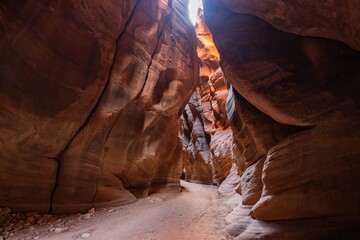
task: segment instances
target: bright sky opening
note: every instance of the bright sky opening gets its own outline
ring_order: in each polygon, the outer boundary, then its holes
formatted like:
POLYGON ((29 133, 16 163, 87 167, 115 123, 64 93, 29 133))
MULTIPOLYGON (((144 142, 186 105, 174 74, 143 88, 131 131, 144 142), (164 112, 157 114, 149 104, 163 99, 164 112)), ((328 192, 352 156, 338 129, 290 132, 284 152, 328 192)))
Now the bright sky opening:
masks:
POLYGON ((188 9, 189 16, 192 23, 195 27, 197 17, 198 9, 201 8, 202 8, 202 1, 200 0, 189 0, 188 9))

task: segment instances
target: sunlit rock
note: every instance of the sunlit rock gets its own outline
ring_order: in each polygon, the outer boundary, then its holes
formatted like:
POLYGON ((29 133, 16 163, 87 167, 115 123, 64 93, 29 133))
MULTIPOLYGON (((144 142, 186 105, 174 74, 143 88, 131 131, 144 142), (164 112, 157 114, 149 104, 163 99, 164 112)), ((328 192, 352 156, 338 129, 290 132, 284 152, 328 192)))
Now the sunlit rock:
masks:
POLYGON ((86 3, 74 0, 66 2, 50 1, 1 1, 0 6, 0 50, 2 54, 0 65, 1 82, 0 87, 0 131, 0 205, 21 211, 53 212, 57 213, 85 211, 89 208, 123 204, 134 201, 136 196, 142 196, 165 187, 180 190, 179 179, 182 172, 181 146, 178 137, 178 126, 177 119, 194 89, 199 75, 196 51, 195 32, 187 16, 187 1, 98 1, 86 3))
POLYGON ((226 78, 233 86, 234 92, 229 92, 228 113, 234 135, 234 154, 241 180, 241 192, 245 198, 251 196, 249 189, 262 189, 259 201, 253 199, 248 203, 255 204, 250 211, 251 218, 244 218, 232 227, 232 233, 242 239, 266 238, 289 239, 313 239, 352 236, 359 225, 357 219, 360 209, 357 199, 360 199, 359 158, 360 130, 358 122, 360 116, 359 105, 360 53, 346 44, 358 50, 357 22, 350 20, 359 18, 358 4, 352 1, 346 2, 307 3, 293 2, 225 1, 209 1, 204 6, 206 23, 213 35, 213 39, 221 57, 220 65, 226 78), (265 159, 259 182, 259 172, 252 169, 257 161, 265 159), (333 29, 333 20, 343 27, 337 29, 333 29), (329 226, 323 225, 324 221, 330 221, 329 226), (252 188, 249 183, 255 184, 258 188, 252 188), (326 15, 330 12, 337 15, 326 15), (275 221, 264 222, 256 220, 275 221))

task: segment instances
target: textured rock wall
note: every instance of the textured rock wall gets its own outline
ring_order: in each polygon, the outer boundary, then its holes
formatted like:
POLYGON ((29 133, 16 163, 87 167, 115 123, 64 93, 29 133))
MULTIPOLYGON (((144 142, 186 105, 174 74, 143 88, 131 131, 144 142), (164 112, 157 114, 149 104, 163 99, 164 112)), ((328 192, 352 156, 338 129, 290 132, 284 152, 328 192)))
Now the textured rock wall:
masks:
POLYGON ((345 1, 337 0, 311 1, 313 0, 294 0, 290 1, 280 0, 269 0, 265 1, 259 0, 247 1, 221 0, 204 0, 209 2, 211 1, 222 7, 228 8, 230 10, 238 13, 254 15, 268 22, 278 29, 282 31, 293 33, 305 36, 328 38, 343 41, 355 49, 360 50, 360 2, 356 0, 349 0, 345 1))
POLYGON ((219 54, 213 42, 211 34, 205 25, 202 12, 200 11, 195 28, 198 41, 197 53, 201 61, 200 76, 200 83, 186 107, 181 120, 182 129, 180 133, 183 145, 183 154, 185 174, 185 180, 195 182, 209 184, 220 184, 226 177, 229 173, 232 163, 232 132, 227 118, 226 109, 226 101, 228 92, 226 83, 219 65, 219 54))
POLYGON ((279 123, 257 109, 253 106, 230 86, 229 93, 226 105, 233 132, 234 139, 233 142, 235 162, 241 179, 238 192, 242 194, 242 203, 246 205, 253 205, 259 200, 262 193, 263 184, 261 179, 262 177, 262 170, 268 151, 278 143, 288 136, 304 129, 300 127, 285 125, 279 123))
POLYGON ((339 41, 321 38, 313 38, 308 36, 324 37, 342 40, 357 49, 357 22, 352 20, 360 17, 356 3, 334 1, 312 2, 305 6, 296 1, 285 3, 278 0, 279 8, 268 8, 276 2, 257 3, 253 1, 214 1, 206 0, 204 8, 206 23, 213 35, 215 44, 221 56, 220 64, 226 78, 233 86, 235 90, 229 92, 227 106, 229 117, 234 133, 234 153, 238 166, 238 172, 241 176, 238 192, 243 194, 242 203, 234 211, 238 211, 237 220, 230 226, 231 234, 243 239, 265 238, 270 239, 296 239, 343 238, 352 237, 359 225, 357 217, 360 213, 358 201, 360 197, 359 159, 360 129, 359 125, 360 113, 359 109, 360 71, 360 53, 339 41), (329 10, 338 14, 337 17, 328 16, 342 28, 335 31, 323 15, 329 10), (345 29, 356 30, 351 34, 342 36, 341 31, 349 32, 345 29), (343 11, 345 7, 349 18, 344 18, 343 11), (291 33, 302 34, 306 36, 296 35, 291 33), (287 32, 279 31, 276 27, 287 32))
POLYGON ((23 211, 53 212, 57 213, 83 211, 89 208, 134 201, 135 197, 159 190, 159 187, 179 187, 179 179, 182 169, 181 157, 182 149, 177 137, 178 129, 177 120, 193 90, 199 74, 196 52, 195 33, 187 17, 185 0, 133 1, 98 1, 86 3, 78 0, 65 1, 4 1, 0 2, 0 80, 0 205, 23 211))
POLYGON ((185 177, 186 181, 209 184, 220 184, 226 177, 229 173, 232 162, 232 132, 226 116, 225 104, 227 95, 227 89, 220 70, 210 78, 209 82, 205 83, 194 92, 188 104, 186 105, 184 113, 181 119, 181 131, 180 135, 182 140, 184 153, 183 157, 184 161, 185 177), (214 83, 211 88, 208 83, 214 83))

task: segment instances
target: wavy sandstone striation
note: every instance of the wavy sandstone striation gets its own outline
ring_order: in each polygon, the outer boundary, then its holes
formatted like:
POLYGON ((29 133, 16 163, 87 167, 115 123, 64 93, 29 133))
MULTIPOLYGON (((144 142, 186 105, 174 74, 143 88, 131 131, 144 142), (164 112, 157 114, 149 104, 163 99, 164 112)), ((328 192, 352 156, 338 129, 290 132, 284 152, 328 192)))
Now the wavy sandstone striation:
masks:
POLYGON ((189 181, 208 184, 220 184, 226 177, 229 173, 232 163, 232 132, 227 118, 226 109, 226 101, 228 92, 226 83, 219 65, 219 54, 213 42, 211 34, 205 25, 202 12, 200 11, 195 29, 197 34, 198 42, 197 52, 201 61, 200 76, 200 83, 186 107, 183 115, 181 119, 182 127, 181 135, 184 151, 184 157, 185 179, 189 181))
POLYGON ((208 2, 213 2, 220 7, 224 7, 234 12, 244 14, 250 14, 258 17, 273 25, 276 28, 282 31, 305 36, 327 38, 341 41, 346 43, 355 49, 360 50, 360 2, 356 0, 349 0, 345 1, 335 0, 316 1, 308 0, 296 0, 290 1, 280 0, 269 0, 265 1, 259 0, 255 0, 251 1, 247 0, 238 1, 232 0, 204 0, 208 2))
POLYGON ((187 0, 65 1, 53 0, 23 1, 1 0, 0 8, 0 205, 18 211, 31 211, 57 213, 81 212, 93 207, 102 207, 128 203, 155 191, 180 191, 179 178, 185 168, 185 180, 209 184, 221 184, 219 191, 233 211, 227 217, 229 233, 239 239, 352 239, 359 229, 360 169, 360 94, 360 2, 355 0, 343 1, 338 0, 312 1, 206 0, 195 32, 186 16, 187 0))
POLYGON ((163 187, 180 188, 179 179, 182 169, 182 149, 177 137, 178 131, 177 120, 187 100, 193 91, 198 75, 195 34, 187 17, 185 0, 153 1, 138 0, 118 1, 97 1, 90 3, 74 0, 66 2, 44 0, 40 1, 1 1, 0 6, 0 49, 2 56, 0 63, 0 130, 0 205, 9 207, 15 210, 62 213, 83 211, 92 207, 106 206, 134 201, 135 197, 156 191, 163 187))
POLYGON ((359 225, 358 216, 360 212, 359 164, 360 150, 359 103, 360 53, 341 42, 329 39, 308 37, 312 36, 338 39, 358 49, 357 22, 352 20, 360 17, 357 4, 352 2, 326 1, 322 3, 312 2, 308 4, 295 2, 287 3, 271 1, 260 3, 256 1, 224 1, 206 0, 204 8, 206 23, 213 35, 215 44, 221 56, 220 64, 226 78, 233 86, 228 98, 227 110, 234 134, 234 153, 241 178, 237 192, 242 193, 242 203, 234 211, 229 233, 242 239, 298 239, 343 238, 352 237, 359 225), (329 11, 338 14, 337 23, 342 28, 334 30, 323 14, 329 11), (350 29, 355 31, 348 35, 342 34, 350 29), (348 18, 344 17, 343 10, 348 12, 348 18), (269 8, 277 4, 281 5, 277 8, 269 8))

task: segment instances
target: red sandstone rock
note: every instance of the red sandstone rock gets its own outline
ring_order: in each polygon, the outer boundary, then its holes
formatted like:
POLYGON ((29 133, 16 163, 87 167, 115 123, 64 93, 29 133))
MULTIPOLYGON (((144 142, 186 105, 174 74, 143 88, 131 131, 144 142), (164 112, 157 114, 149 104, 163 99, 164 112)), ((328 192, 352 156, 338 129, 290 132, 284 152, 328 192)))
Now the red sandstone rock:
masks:
POLYGON ((148 194, 149 189, 156 191, 162 186, 179 188, 179 178, 182 170, 181 151, 177 137, 178 131, 177 118, 194 88, 198 75, 195 34, 186 15, 186 1, 100 1, 85 3, 75 0, 64 2, 42 0, 21 2, 5 1, 0 2, 0 50, 2 54, 0 61, 0 115, 1 128, 0 143, 0 205, 10 207, 15 210, 47 212, 51 206, 51 212, 66 212, 85 211, 92 207, 106 206, 134 201, 134 195, 148 194))
POLYGON ((195 28, 198 40, 198 45, 197 52, 201 61, 200 76, 200 85, 194 93, 185 109, 182 119, 182 128, 181 133, 184 150, 184 157, 185 179, 189 181, 208 184, 220 184, 226 177, 229 173, 232 163, 232 132, 229 127, 226 112, 227 87, 222 72, 219 68, 219 54, 213 42, 211 34, 204 23, 203 15, 201 11, 195 28))
MULTIPOLYGON (((232 162, 232 132, 227 119, 226 108, 227 89, 220 69, 211 76, 209 81, 202 84, 193 95, 185 109, 182 119, 183 130, 181 132, 185 153, 184 157, 185 171, 185 179, 189 181, 210 184, 220 184, 226 177, 229 173, 232 162)), ((202 80, 206 79, 203 75, 202 80)))
POLYGON ((1 30, 0 45, 1 50, 0 71, 1 80, 0 91, 1 151, 0 172, 0 204, 24 211, 33 210, 44 212, 48 211, 51 199, 51 194, 56 181, 57 160, 68 143, 84 123, 95 106, 106 84, 115 49, 115 41, 118 35, 122 30, 134 5, 121 3, 111 4, 106 1, 84 5, 80 5, 75 1, 71 1, 65 4, 57 4, 53 1, 28 1, 24 2, 2 1, 0 5, 1 30), (96 21, 99 17, 103 21, 96 21))
POLYGON ((206 2, 212 2, 226 8, 238 13, 254 15, 270 23, 279 30, 300 35, 307 36, 327 38, 333 39, 345 42, 354 48, 360 51, 360 2, 356 0, 340 1, 323 1, 301 0, 285 1, 269 0, 265 1, 259 0, 244 0, 240 1, 230 0, 206 0, 206 2))
POLYGON ((253 205, 260 199, 262 192, 263 185, 262 182, 262 175, 263 165, 265 160, 265 156, 255 163, 247 168, 244 172, 241 177, 241 193, 243 197, 242 200, 242 204, 245 205, 253 205))
POLYGON ((230 233, 242 239, 315 239, 331 237, 350 238, 359 226, 359 162, 359 80, 360 54, 352 49, 359 50, 359 3, 355 1, 249 1, 205 0, 205 15, 211 34, 201 19, 197 27, 198 51, 201 62, 201 82, 186 108, 185 103, 193 92, 199 74, 195 52, 195 35, 185 16, 185 0, 163 1, 96 1, 88 4, 75 0, 64 2, 47 0, 18 2, 6 0, 0 3, 0 115, 0 205, 23 211, 56 212, 85 211, 92 207, 116 205, 133 201, 140 196, 166 188, 178 189, 184 159, 187 180, 220 184, 229 173, 232 159, 236 161, 238 177, 234 169, 219 190, 231 196, 231 205, 235 199, 254 206, 238 205, 228 217, 230 233), (178 118, 185 107, 181 130, 183 145, 178 140, 178 118), (222 73, 219 69, 219 55, 212 40, 212 35, 221 56, 222 73), (233 85, 228 93, 224 77, 233 85), (353 49, 340 42, 323 38, 335 39, 349 44, 353 49), (235 191, 241 192, 242 200, 236 197, 235 191))
MULTIPOLYGON (((343 18, 342 9, 349 11, 349 19, 355 19, 360 17, 355 4, 342 2, 309 3, 306 8, 298 8, 302 5, 296 2, 282 3, 281 7, 269 9, 265 6, 274 6, 272 1, 260 4, 256 1, 206 1, 205 6, 205 18, 221 56, 220 64, 226 78, 234 87, 236 93, 229 93, 228 112, 234 133, 234 153, 242 179, 246 182, 249 166, 266 155, 266 158, 262 172, 262 195, 251 210, 251 216, 256 219, 269 221, 286 220, 267 224, 250 218, 242 218, 232 230, 241 239, 273 238, 284 239, 307 239, 306 235, 313 239, 354 234, 354 230, 359 224, 357 217, 360 212, 358 201, 360 197, 359 186, 359 137, 360 131, 358 120, 360 115, 359 80, 360 54, 343 43, 328 39, 306 37, 283 32, 276 29, 263 19, 280 28, 289 32, 311 36, 333 38, 344 41, 357 49, 356 24, 343 18), (334 31, 319 10, 326 12, 328 8, 340 18, 329 17, 343 24, 341 29, 334 31), (329 228, 321 224, 328 219, 335 219, 329 228), (346 36, 340 33, 350 28, 356 31, 346 36), (257 16, 235 13, 242 10, 257 16), (313 220, 298 220, 305 218, 318 218, 313 220), (217 2, 222 2, 221 7, 213 4, 217 2), (293 20, 302 16, 302 21, 293 20), (276 22, 276 18, 287 20, 276 22), (302 229, 295 231, 295 225, 302 229), (284 24, 283 29, 276 24, 284 24), (261 229, 264 224, 267 230, 261 229)), ((249 196, 247 191, 242 190, 242 195, 249 196)), ((256 186, 260 189, 260 184, 258 180, 256 186)), ((258 173, 252 176, 259 179, 258 173)))
POLYGON ((188 104, 186 105, 184 113, 182 117, 182 128, 181 135, 183 147, 184 155, 183 153, 184 161, 185 180, 199 183, 212 184, 212 179, 214 168, 212 163, 211 158, 208 140, 209 134, 207 137, 204 128, 204 124, 202 118, 202 110, 200 101, 197 92, 194 92, 188 104))
POLYGON ((197 53, 200 60, 201 60, 200 77, 206 77, 208 80, 214 72, 219 68, 219 63, 220 57, 215 45, 213 41, 212 35, 205 23, 203 11, 199 9, 199 13, 195 27, 195 29, 198 41, 197 53))

